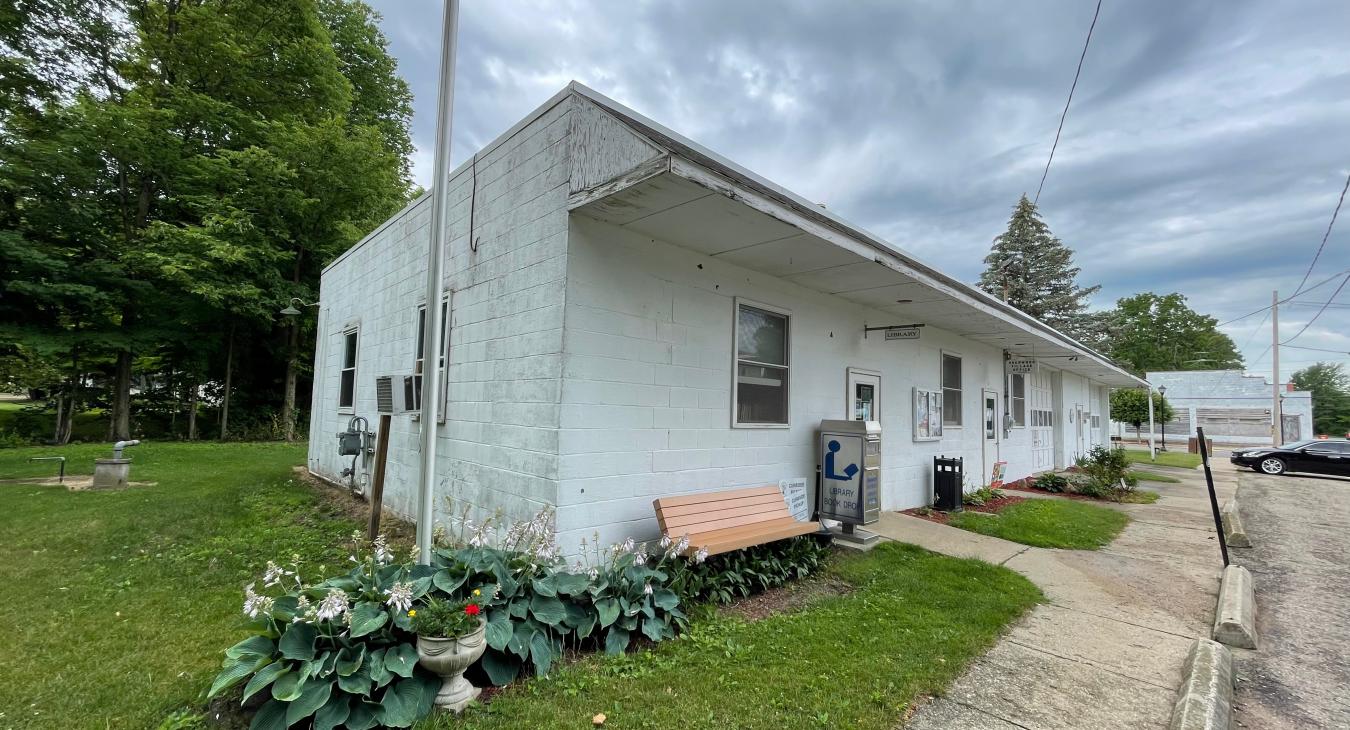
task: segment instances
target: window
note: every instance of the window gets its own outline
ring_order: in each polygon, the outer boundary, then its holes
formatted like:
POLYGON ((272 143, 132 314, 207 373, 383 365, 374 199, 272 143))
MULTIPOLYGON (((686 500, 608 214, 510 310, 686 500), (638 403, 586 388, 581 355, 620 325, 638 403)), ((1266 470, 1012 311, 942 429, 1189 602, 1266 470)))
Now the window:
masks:
MULTIPOLYGON (((416 406, 420 411, 424 363, 426 315, 426 304, 419 306, 417 319, 414 373, 414 401, 416 406)), ((449 312, 449 301, 442 301, 442 307, 439 333, 438 364, 443 374, 445 366, 445 334, 449 312)), ((439 420, 443 420, 444 411, 442 408, 439 420)))
POLYGON ((1053 427, 1054 423, 1053 415, 1053 411, 1040 409, 1033 409, 1031 412, 1031 427, 1053 427))
POLYGON ((352 409, 354 405, 354 393, 356 381, 356 374, 358 339, 358 329, 351 329, 343 333, 344 348, 340 378, 339 409, 352 409))
POLYGON ((942 418, 944 426, 962 426, 962 359, 958 356, 943 353, 941 370, 942 380, 942 418))
POLYGON ((1099 429, 1101 426, 1101 418, 1099 414, 1090 414, 1090 424, 1091 428, 1095 429, 1099 429))
POLYGON ((1014 427, 1026 427, 1026 379, 1024 374, 1011 374, 1009 387, 1010 397, 1009 410, 1013 419, 1014 427))
POLYGON ((788 422, 789 384, 789 318, 787 313, 772 311, 759 305, 744 304, 738 301, 735 335, 736 355, 736 372, 734 382, 734 403, 733 426, 786 426, 788 422))

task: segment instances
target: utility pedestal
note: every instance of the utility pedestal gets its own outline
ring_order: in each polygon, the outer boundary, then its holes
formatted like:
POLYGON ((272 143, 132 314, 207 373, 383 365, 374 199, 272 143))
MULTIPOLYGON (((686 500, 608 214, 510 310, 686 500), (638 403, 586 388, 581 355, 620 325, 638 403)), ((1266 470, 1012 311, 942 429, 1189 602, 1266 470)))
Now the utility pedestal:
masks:
POLYGON ((123 458, 103 458, 95 460, 95 467, 92 485, 92 489, 124 489, 128 483, 131 460, 123 458))

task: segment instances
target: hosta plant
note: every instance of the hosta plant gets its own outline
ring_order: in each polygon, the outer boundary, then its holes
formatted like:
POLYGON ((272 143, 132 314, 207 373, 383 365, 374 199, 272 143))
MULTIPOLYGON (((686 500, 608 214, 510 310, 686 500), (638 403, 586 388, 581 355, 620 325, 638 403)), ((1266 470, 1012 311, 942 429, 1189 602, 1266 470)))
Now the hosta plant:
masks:
POLYGON ((352 555, 354 566, 347 574, 307 583, 297 562, 284 567, 270 562, 258 590, 256 582, 246 587, 244 609, 251 635, 226 651, 223 667, 207 694, 211 699, 243 683, 242 702, 249 703, 257 697, 266 698, 256 712, 250 728, 260 730, 280 730, 303 722, 321 730, 341 726, 353 730, 377 727, 408 727, 429 712, 440 681, 417 667, 417 653, 408 610, 432 589, 432 571, 430 567, 394 563, 391 551, 382 539, 352 555))

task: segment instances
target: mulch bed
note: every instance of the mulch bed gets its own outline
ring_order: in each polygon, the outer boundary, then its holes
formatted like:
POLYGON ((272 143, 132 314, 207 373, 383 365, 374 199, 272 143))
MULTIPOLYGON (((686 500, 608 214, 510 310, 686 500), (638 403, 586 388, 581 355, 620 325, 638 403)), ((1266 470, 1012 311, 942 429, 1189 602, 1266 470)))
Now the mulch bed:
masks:
POLYGON ((1111 500, 1106 500, 1075 493, 1065 492, 1051 492, 1034 488, 1034 487, 1019 485, 1015 486, 1009 485, 1003 489, 1032 492, 1066 498, 1074 500, 1092 502, 1111 502, 1111 500))
MULTIPOLYGON (((996 514, 1007 507, 1020 502, 1027 501, 1026 497, 1005 495, 998 498, 987 501, 982 505, 965 504, 964 511, 992 514, 996 514)), ((943 512, 921 507, 904 510, 901 513, 939 524, 945 524, 949 521, 951 513, 943 512)))

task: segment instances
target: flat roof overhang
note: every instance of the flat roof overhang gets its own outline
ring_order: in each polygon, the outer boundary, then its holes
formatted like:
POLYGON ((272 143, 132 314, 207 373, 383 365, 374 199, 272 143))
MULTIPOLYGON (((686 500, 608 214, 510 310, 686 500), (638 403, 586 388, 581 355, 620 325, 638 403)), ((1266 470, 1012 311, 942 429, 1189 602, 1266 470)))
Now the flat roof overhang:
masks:
POLYGON ((816 216, 734 180, 706 166, 674 154, 665 154, 606 184, 571 195, 568 206, 573 212, 893 315, 891 321, 868 322, 868 326, 924 323, 1087 378, 1094 383, 1114 387, 1147 387, 1147 383, 1034 318, 909 257, 871 237, 842 229, 830 215, 816 216))

